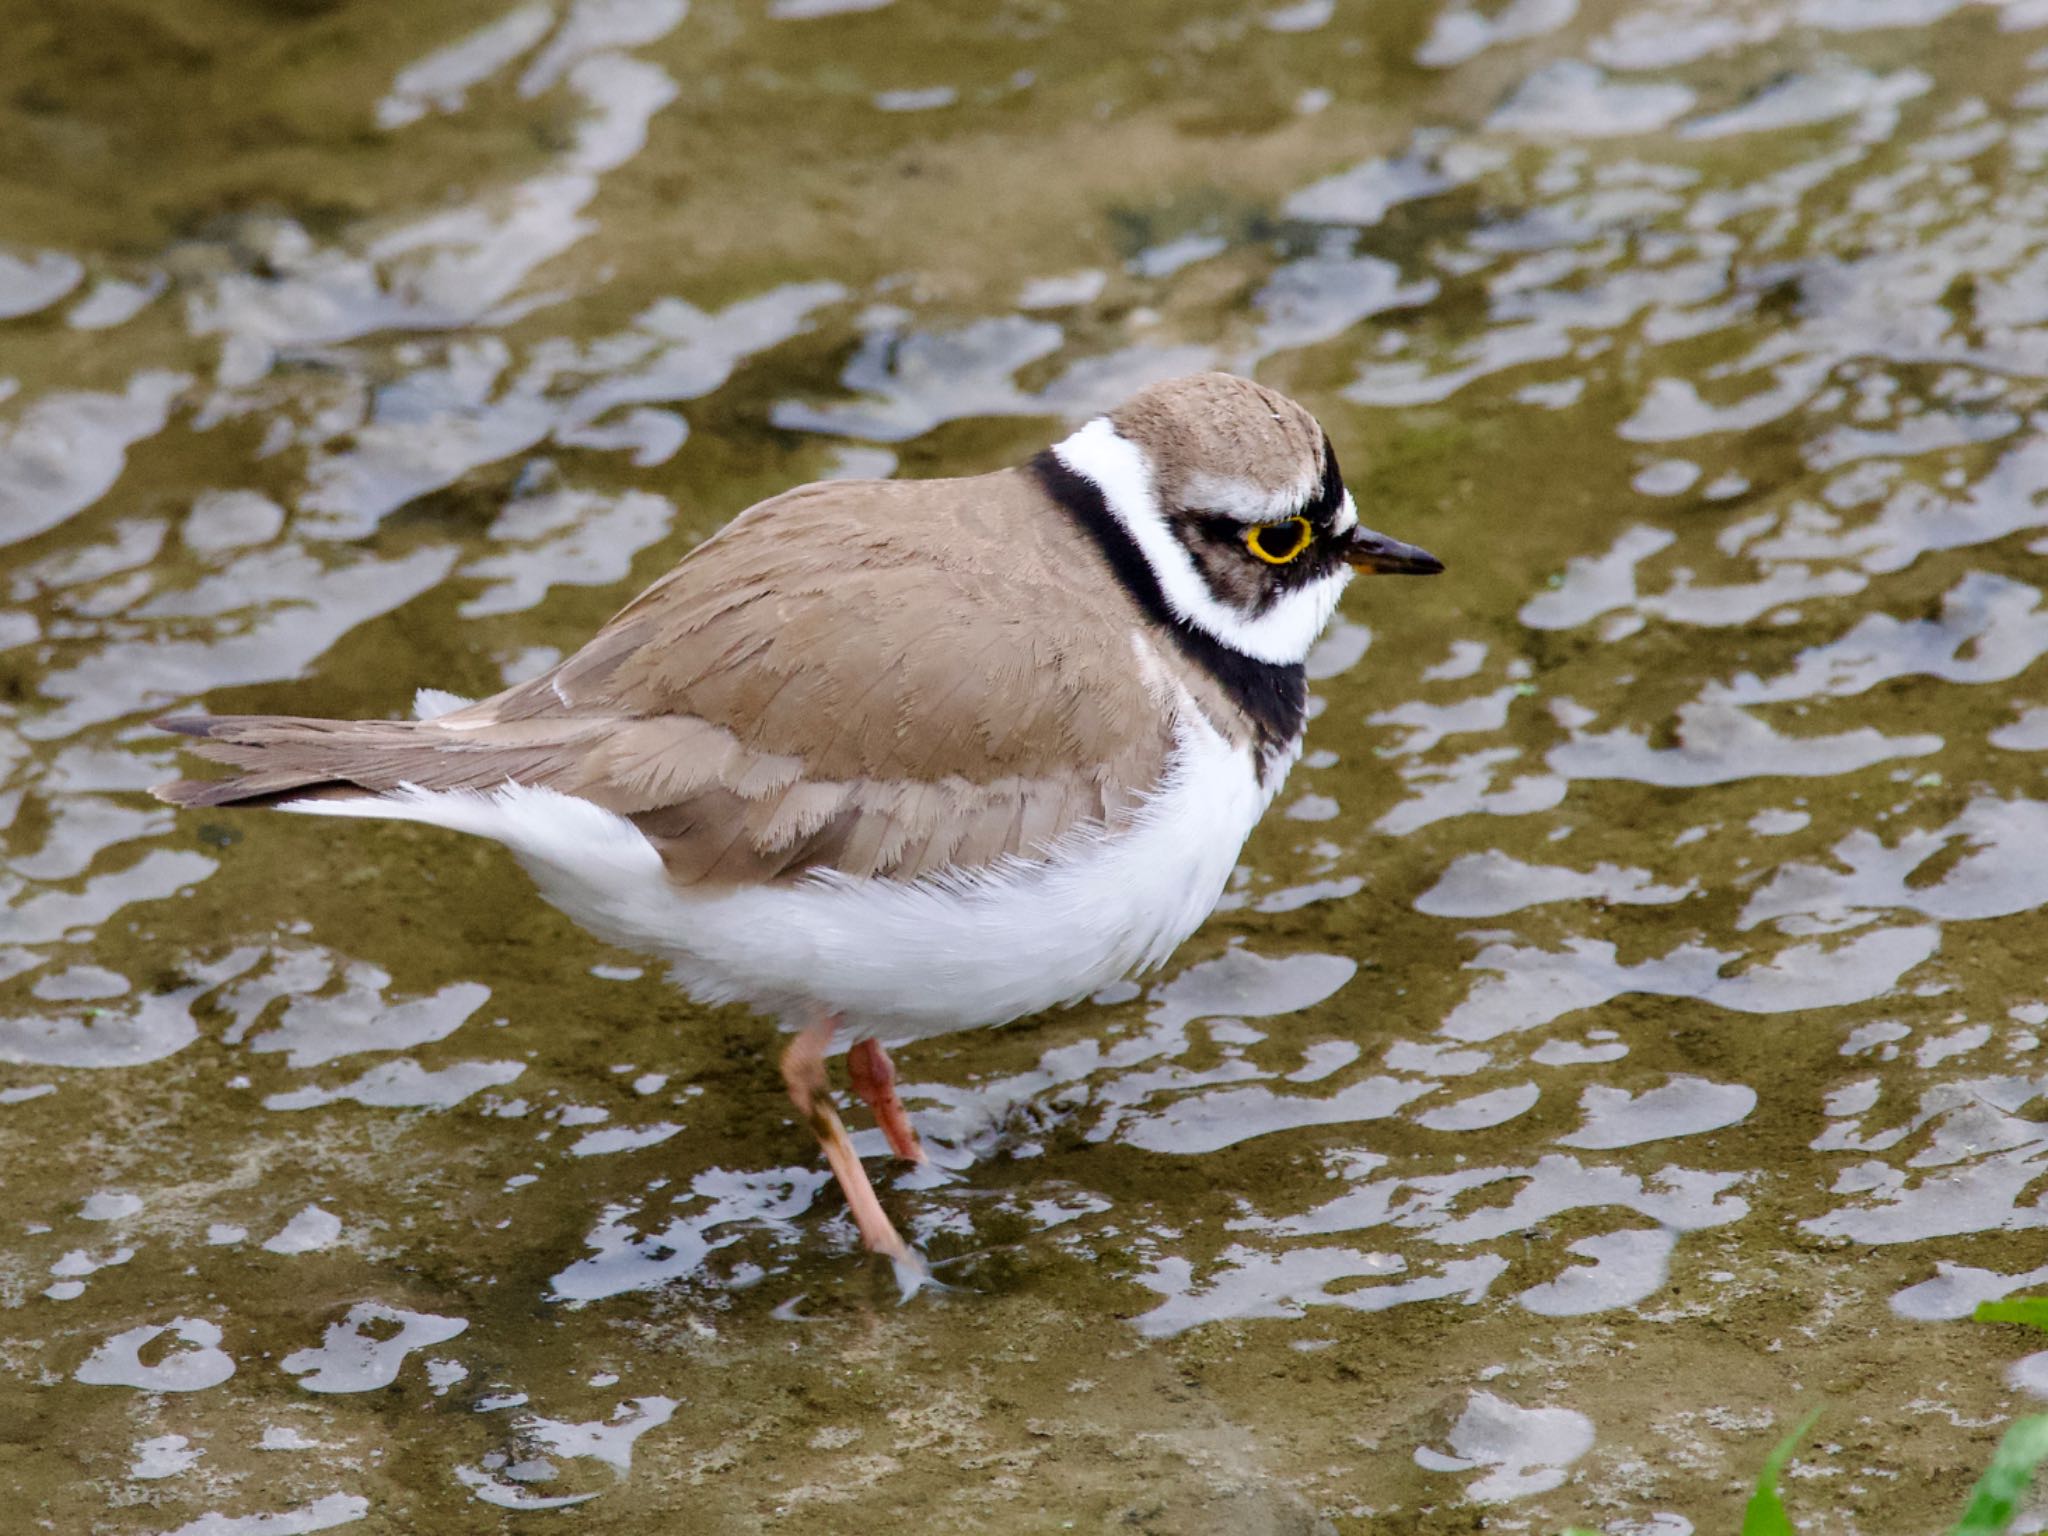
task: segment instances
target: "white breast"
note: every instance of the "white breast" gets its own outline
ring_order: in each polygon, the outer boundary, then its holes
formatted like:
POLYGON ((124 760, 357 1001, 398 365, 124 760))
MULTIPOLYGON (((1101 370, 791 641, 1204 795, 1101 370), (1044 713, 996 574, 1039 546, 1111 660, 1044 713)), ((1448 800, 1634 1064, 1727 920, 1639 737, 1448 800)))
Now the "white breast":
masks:
POLYGON ((977 874, 904 883, 823 874, 789 885, 699 895, 672 885, 653 847, 630 822, 576 797, 511 784, 491 792, 405 790, 375 800, 306 802, 288 809, 422 821, 493 838, 513 850, 549 900, 600 937, 668 960, 680 985, 702 1003, 741 1002, 796 1021, 821 1008, 844 1014, 851 1033, 900 1038, 1005 1022, 1085 995, 1128 973, 1160 964, 1214 909, 1248 834, 1270 802, 1291 760, 1273 764, 1263 785, 1250 750, 1230 744, 1187 702, 1176 714, 1176 747, 1165 780, 1126 830, 1071 835, 1042 860, 1013 860, 977 874))

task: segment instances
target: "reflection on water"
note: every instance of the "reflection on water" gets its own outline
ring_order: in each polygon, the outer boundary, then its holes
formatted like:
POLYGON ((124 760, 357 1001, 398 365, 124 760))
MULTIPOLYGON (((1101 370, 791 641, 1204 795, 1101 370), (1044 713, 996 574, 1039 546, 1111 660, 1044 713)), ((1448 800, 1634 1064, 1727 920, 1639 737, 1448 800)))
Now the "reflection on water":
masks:
POLYGON ((254 134, 233 106, 163 121, 5 59, 8 243, 0 257, 0 1048, 0 1402, 39 1427, 6 1465, 55 1526, 214 1535, 456 1526, 591 1503, 612 1530, 833 1530, 917 1505, 964 1529, 1120 1522, 1170 1530, 1405 1528, 1460 1500, 1522 1524, 1671 1533, 1733 1521, 1732 1483, 1820 1392, 1846 1424, 1799 1460, 1841 1519, 1925 1526, 2047 1371, 1968 1311, 2047 1283, 2039 791, 2048 509, 2048 7, 2034 0, 1350 4, 913 7, 872 0, 449 0, 365 27, 355 6, 265 8, 231 47, 183 0, 162 9, 206 92, 232 94, 243 48, 345 131, 254 134), (982 470, 1152 379, 1212 364, 1257 370, 1322 413, 1364 501, 1450 558, 1454 575, 1422 591, 1362 586, 1314 659, 1311 748, 1212 924, 1164 974, 1024 1028, 929 1042, 902 1059, 930 1165, 891 1169, 878 1131, 856 1136, 948 1291, 896 1308, 782 1102, 757 1025, 698 1009, 539 908, 498 853, 417 829, 172 818, 136 793, 173 770, 146 718, 168 707, 394 714, 530 676, 741 505, 806 477, 982 470), (165 130, 161 172, 111 174, 104 146, 139 122, 165 130), (31 190, 70 177, 99 192, 118 242, 31 190))

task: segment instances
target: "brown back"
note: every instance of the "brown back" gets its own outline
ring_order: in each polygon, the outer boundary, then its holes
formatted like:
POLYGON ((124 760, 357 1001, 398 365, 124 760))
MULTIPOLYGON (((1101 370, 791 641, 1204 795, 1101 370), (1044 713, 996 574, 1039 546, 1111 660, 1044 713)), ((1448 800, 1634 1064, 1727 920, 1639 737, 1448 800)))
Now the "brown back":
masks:
POLYGON ((167 797, 195 804, 398 788, 491 788, 510 780, 582 796, 632 819, 654 843, 679 883, 719 885, 785 879, 818 870, 906 879, 1038 853, 1052 840, 1085 825, 1119 826, 1161 779, 1172 744, 1170 717, 1153 691, 1184 670, 1140 638, 1150 626, 1099 555, 1025 471, 1007 471, 970 480, 828 483, 800 488, 748 510, 629 605, 580 650, 542 676, 431 722, 333 722, 263 718, 180 722, 203 740, 198 750, 247 771, 228 784, 167 786, 167 797))

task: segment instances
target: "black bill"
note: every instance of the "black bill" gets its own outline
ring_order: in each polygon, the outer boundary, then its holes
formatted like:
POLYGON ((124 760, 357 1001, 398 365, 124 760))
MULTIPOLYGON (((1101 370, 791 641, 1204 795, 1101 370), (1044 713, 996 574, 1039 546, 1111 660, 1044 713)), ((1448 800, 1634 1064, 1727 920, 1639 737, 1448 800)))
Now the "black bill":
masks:
POLYGON ((1356 569, 1377 574, 1403 574, 1424 575, 1441 573, 1445 567, 1439 558, 1416 546, 1399 541, 1359 525, 1350 533, 1343 547, 1344 558, 1356 569))

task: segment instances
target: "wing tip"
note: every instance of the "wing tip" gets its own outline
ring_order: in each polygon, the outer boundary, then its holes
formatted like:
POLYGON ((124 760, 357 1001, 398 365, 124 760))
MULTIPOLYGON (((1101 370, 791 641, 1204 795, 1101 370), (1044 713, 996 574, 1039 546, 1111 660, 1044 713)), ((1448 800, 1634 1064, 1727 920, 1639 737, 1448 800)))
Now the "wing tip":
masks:
POLYGON ((147 792, 158 801, 183 808, 203 808, 226 803, 234 797, 237 781, 233 779, 203 780, 181 778, 152 785, 147 792))

